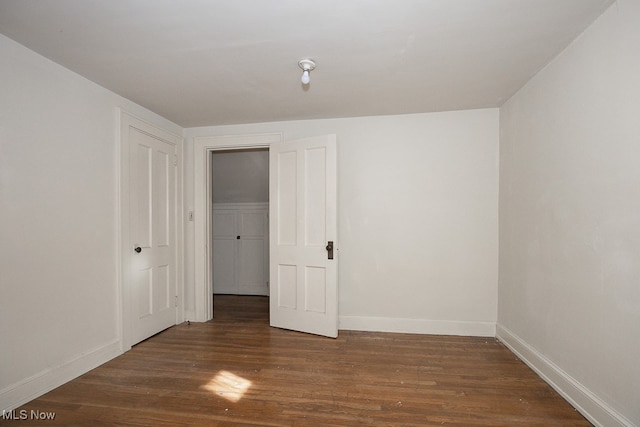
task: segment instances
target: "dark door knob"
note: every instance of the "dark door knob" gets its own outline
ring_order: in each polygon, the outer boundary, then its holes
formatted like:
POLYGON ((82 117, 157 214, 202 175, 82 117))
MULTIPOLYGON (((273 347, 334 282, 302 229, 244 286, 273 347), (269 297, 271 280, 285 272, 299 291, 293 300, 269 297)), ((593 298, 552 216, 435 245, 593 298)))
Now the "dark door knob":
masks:
POLYGON ((140 253, 142 250, 142 248, 138 246, 133 250, 137 253, 140 253))

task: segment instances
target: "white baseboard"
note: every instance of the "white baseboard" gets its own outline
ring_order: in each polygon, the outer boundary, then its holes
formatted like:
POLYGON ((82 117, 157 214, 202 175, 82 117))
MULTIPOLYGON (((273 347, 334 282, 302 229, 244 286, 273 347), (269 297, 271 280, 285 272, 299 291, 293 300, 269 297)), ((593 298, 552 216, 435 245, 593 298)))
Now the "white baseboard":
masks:
POLYGON ((495 337, 495 322, 450 321, 418 319, 354 316, 339 316, 339 329, 346 330, 381 332, 408 333, 442 335, 472 336, 487 337, 495 337))
POLYGON ((115 340, 105 345, 78 356, 60 365, 46 369, 34 375, 0 390, 0 411, 4 410, 11 411, 28 402, 97 367, 121 354, 120 340, 115 340))
POLYGON ((507 328, 498 324, 496 337, 552 387, 595 426, 613 426, 638 427, 615 410, 575 379, 507 328))
POLYGON ((184 319, 185 323, 186 321, 195 322, 196 316, 196 315, 194 310, 185 310, 184 313, 184 319))

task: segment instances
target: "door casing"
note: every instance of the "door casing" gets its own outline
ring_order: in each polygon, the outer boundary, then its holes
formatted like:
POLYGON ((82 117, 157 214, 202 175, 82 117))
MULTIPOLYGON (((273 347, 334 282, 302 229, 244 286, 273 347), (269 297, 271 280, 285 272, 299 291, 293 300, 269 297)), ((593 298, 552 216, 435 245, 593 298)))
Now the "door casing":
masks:
POLYGON ((213 319, 212 280, 212 186, 211 155, 213 151, 224 150, 240 150, 245 149, 268 148, 272 143, 283 141, 283 133, 266 133, 260 134, 199 137, 194 137, 194 205, 193 209, 194 231, 194 267, 195 309, 194 313, 190 313, 195 321, 202 322, 213 319))

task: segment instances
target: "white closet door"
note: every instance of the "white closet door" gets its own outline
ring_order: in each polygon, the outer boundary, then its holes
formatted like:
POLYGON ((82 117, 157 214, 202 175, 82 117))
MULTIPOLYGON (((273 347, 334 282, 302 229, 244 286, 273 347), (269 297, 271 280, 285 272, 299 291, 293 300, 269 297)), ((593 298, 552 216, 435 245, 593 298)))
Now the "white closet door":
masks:
POLYGON ((239 233, 240 239, 238 240, 239 248, 239 288, 238 292, 241 294, 262 295, 268 295, 268 240, 266 239, 268 223, 267 214, 267 210, 239 210, 239 233))
POLYGON ((238 292, 237 279, 237 236, 236 232, 237 228, 237 212, 234 210, 214 210, 213 220, 213 292, 223 294, 234 294, 238 292))
POLYGON ((235 203, 233 204, 215 204, 213 211, 213 276, 214 280, 213 289, 214 293, 248 295, 268 295, 269 266, 268 221, 268 203, 235 203))

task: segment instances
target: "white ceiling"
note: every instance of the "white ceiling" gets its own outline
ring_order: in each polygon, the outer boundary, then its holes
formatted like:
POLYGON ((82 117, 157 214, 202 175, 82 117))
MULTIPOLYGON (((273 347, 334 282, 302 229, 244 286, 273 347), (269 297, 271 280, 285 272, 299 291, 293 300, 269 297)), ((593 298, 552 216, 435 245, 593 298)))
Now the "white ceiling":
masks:
POLYGON ((602 13, 614 0, 99 0, 0 0, 0 32, 33 50, 111 90, 150 109, 184 127, 301 119, 328 118, 498 107, 602 13), (308 87, 301 85, 297 60, 308 57, 318 62, 308 87))

